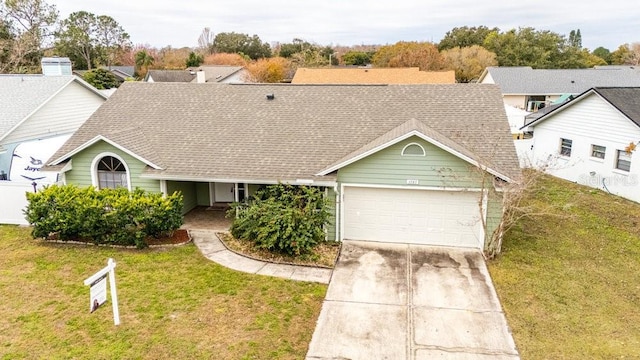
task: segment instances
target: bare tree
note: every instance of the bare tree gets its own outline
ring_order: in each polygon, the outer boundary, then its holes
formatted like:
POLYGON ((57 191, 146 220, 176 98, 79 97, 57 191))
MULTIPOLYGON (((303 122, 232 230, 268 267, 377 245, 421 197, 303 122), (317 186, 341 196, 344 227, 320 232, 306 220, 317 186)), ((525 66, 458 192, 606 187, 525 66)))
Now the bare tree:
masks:
POLYGON ((209 27, 205 27, 202 32, 198 38, 198 44, 200 49, 204 52, 209 54, 213 54, 213 48, 214 34, 209 27))

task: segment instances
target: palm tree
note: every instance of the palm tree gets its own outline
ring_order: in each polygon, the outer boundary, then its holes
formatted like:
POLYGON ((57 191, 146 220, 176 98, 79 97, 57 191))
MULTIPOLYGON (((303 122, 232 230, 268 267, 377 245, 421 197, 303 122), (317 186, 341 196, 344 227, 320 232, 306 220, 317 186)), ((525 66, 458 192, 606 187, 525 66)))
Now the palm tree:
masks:
POLYGON ((138 51, 135 55, 136 72, 140 78, 144 77, 148 71, 148 67, 154 63, 154 59, 149 52, 145 49, 138 51))

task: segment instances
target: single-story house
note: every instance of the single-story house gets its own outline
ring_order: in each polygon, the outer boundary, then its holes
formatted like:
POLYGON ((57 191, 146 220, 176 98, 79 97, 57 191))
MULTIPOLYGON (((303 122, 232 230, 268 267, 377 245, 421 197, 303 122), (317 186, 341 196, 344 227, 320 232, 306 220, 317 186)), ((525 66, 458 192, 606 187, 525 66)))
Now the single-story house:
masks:
POLYGON ((44 161, 51 156, 92 113, 105 102, 106 97, 92 86, 74 75, 0 75, 0 198, 4 200, 0 215, 0 223, 26 224, 21 211, 25 204, 24 189, 32 189, 32 184, 39 186, 56 182, 56 173, 46 174, 40 171, 44 161))
POLYGON ((489 84, 496 84, 500 86, 505 104, 529 111, 536 111, 547 106, 563 97, 580 94, 593 87, 629 87, 640 86, 640 71, 631 67, 599 67, 587 69, 534 69, 527 66, 521 67, 487 67, 478 79, 478 83, 489 84))
POLYGON ((144 80, 146 82, 179 82, 208 83, 244 83, 247 75, 246 69, 241 66, 213 65, 204 65, 197 67, 191 67, 184 70, 148 70, 144 80))
POLYGON ((452 84, 456 82, 455 77, 455 71, 451 70, 443 71, 420 71, 418 67, 402 68, 381 68, 361 67, 355 68, 351 67, 337 68, 298 68, 291 82, 294 84, 452 84))
POLYGON ((81 186, 142 188, 149 191, 166 193, 183 192, 185 213, 199 205, 208 206, 244 200, 262 186, 279 182, 321 187, 332 204, 333 219, 326 229, 328 239, 350 239, 484 248, 488 238, 495 235, 501 221, 503 184, 519 180, 520 171, 498 86, 474 84, 424 85, 304 85, 282 84, 221 84, 210 86, 185 83, 125 83, 47 162, 49 167, 64 172, 63 182, 81 186))
POLYGON ((114 65, 110 66, 103 66, 102 68, 109 70, 119 81, 119 82, 123 82, 133 78, 135 77, 135 67, 133 66, 117 66, 114 65))
MULTIPOLYGON (((100 68, 108 71, 115 76, 116 79, 120 84, 125 81, 135 78, 135 66, 109 66, 111 67, 104 66, 100 66, 100 68)), ((90 70, 80 70, 76 69, 72 71, 72 74, 79 76, 80 78, 84 78, 84 75, 90 70)))
POLYGON ((637 151, 631 152, 626 151, 630 144, 637 144, 640 140, 640 87, 596 87, 586 91, 571 101, 564 104, 534 121, 529 126, 533 131, 533 145, 532 150, 533 166, 544 169, 551 174, 564 179, 597 188, 640 203, 640 156, 637 151))

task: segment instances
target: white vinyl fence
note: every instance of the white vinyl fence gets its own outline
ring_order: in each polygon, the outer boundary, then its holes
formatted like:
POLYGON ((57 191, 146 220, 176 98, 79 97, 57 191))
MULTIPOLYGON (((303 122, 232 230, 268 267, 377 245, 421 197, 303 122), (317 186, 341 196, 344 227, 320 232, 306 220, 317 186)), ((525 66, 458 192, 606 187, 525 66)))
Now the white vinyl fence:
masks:
POLYGON ((28 183, 5 181, 0 181, 0 224, 6 224, 29 225, 25 218, 23 211, 27 205, 26 192, 33 192, 34 190, 33 186, 28 183))

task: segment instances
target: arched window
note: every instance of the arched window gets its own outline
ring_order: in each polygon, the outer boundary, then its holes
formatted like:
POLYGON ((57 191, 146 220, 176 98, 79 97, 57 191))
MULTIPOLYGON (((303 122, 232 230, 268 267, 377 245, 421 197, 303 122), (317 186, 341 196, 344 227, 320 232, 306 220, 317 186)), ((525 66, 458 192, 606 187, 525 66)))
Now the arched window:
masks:
POLYGON ((402 152, 402 156, 425 156, 425 151, 423 147, 420 144, 416 143, 410 143, 403 148, 402 152))
POLYGON ((121 160, 113 156, 103 156, 97 163, 97 185, 99 189, 123 187, 128 188, 128 180, 127 168, 121 160))

